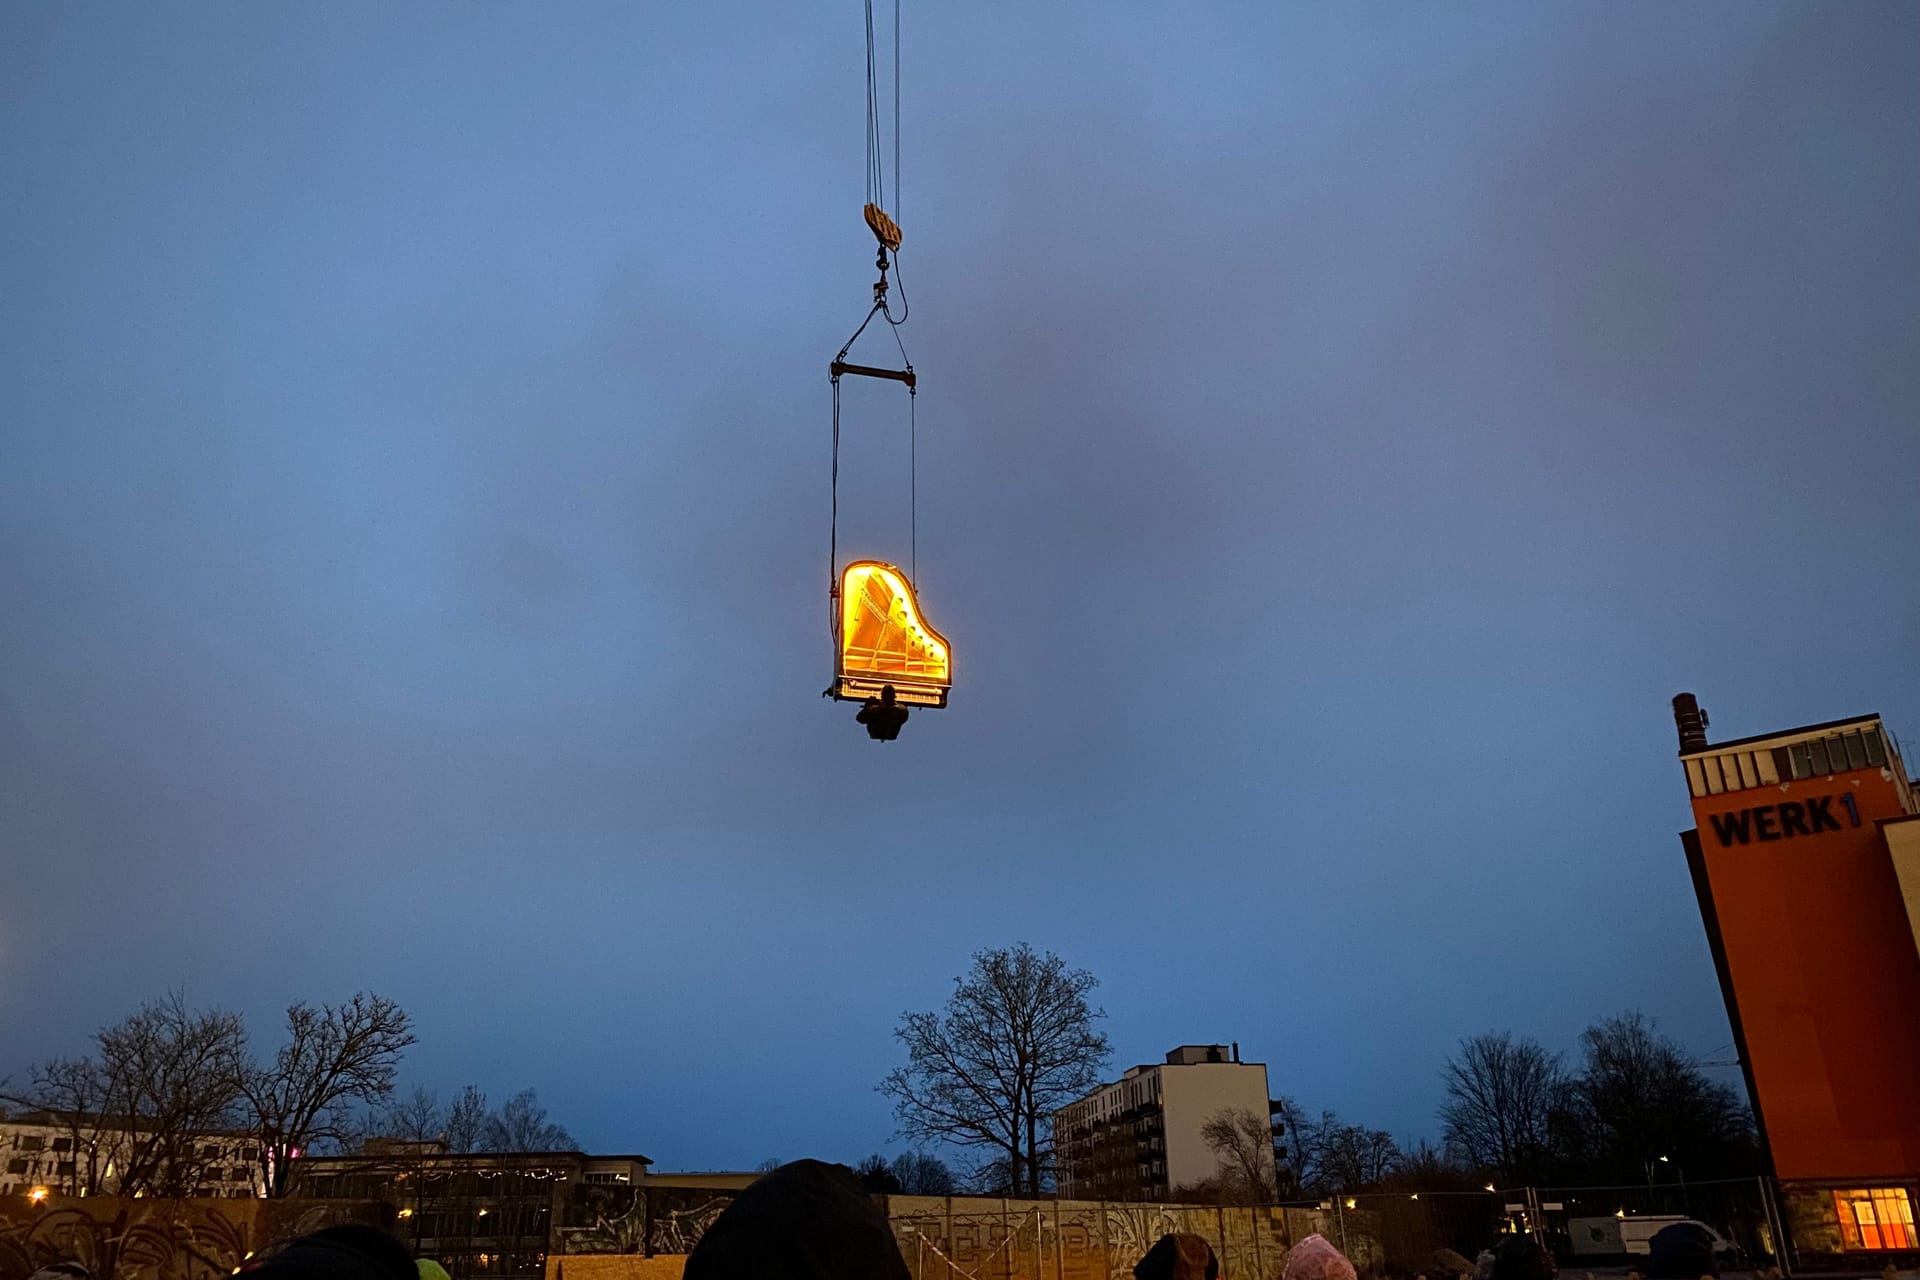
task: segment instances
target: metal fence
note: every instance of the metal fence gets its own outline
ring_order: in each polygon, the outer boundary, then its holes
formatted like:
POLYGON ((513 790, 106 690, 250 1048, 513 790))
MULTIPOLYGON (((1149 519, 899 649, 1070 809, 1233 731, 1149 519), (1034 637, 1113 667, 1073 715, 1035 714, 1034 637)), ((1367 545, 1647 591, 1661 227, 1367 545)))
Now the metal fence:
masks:
POLYGON ((1363 1276, 1399 1280, 1457 1280, 1482 1250, 1513 1233, 1532 1235, 1554 1253, 1564 1270, 1628 1268, 1643 1254, 1651 1217, 1684 1216, 1706 1223, 1733 1245, 1732 1268, 1749 1270, 1777 1265, 1778 1221, 1768 1188, 1757 1179, 1663 1186, 1373 1192, 1271 1206, 1207 1206, 1059 1200, 1001 1200, 972 1197, 887 1197, 889 1220, 915 1280, 1120 1280, 1163 1233, 1186 1232, 1206 1238, 1220 1260, 1222 1274, 1241 1280, 1278 1278, 1287 1249, 1310 1233, 1319 1232, 1346 1254, 1363 1276))
POLYGON ((1179 1231, 1204 1237, 1220 1260, 1221 1274, 1249 1280, 1277 1278, 1288 1247, 1319 1227, 1319 1215, 1312 1209, 1282 1206, 1208 1206, 1061 1200, 1004 1200, 975 1197, 888 1197, 885 1204, 900 1250, 916 1280, 1105 1280, 1130 1276, 1132 1267, 1162 1235, 1179 1231))
MULTIPOLYGON (((1455 1189, 1358 1193, 1277 1205, 1239 1206, 977 1197, 879 1197, 914 1280, 1127 1280, 1134 1265, 1163 1234, 1183 1231, 1207 1240, 1232 1280, 1278 1280, 1288 1248, 1317 1231, 1347 1255, 1366 1280, 1458 1280, 1482 1251, 1510 1234, 1531 1235, 1554 1253, 1564 1273, 1626 1271, 1645 1257, 1645 1242, 1663 1218, 1686 1217, 1705 1223, 1732 1245, 1728 1270, 1753 1271, 1783 1264, 1777 1244, 1784 1236, 1781 1202, 1772 1185, 1758 1178, 1690 1182, 1673 1176, 1625 1186, 1455 1189)), ((552 1256, 583 1276, 593 1275, 594 1255, 682 1257, 736 1194, 723 1189, 577 1188, 557 1220, 552 1256)))
POLYGON ((1564 1266, 1589 1260, 1601 1265, 1645 1252, 1634 1241, 1633 1223, 1651 1218, 1686 1217, 1708 1225, 1734 1247, 1725 1263, 1736 1269, 1757 1269, 1780 1265, 1781 1227, 1774 1190, 1761 1177, 1688 1183, 1678 1179, 1620 1186, 1545 1188, 1529 1193, 1533 1198, 1526 1213, 1538 1219, 1537 1228, 1564 1266))

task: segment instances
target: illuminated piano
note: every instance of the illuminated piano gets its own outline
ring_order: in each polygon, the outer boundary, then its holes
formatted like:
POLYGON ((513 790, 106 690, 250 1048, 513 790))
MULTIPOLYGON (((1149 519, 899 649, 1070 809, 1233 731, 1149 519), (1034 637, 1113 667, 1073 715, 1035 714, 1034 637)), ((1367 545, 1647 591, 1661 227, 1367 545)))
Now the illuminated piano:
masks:
POLYGON ((830 693, 835 699, 861 701, 879 697, 883 686, 892 685, 898 703, 911 707, 945 708, 952 681, 950 649, 946 640, 923 619, 907 576, 895 566, 875 561, 854 561, 847 566, 841 578, 837 673, 830 693))

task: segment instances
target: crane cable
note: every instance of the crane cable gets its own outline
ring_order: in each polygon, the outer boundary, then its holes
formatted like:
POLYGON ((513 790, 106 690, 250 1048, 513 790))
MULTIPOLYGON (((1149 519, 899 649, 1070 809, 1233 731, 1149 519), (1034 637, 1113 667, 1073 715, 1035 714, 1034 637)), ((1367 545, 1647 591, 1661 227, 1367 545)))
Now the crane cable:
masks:
MULTIPOLYGON (((880 248, 881 281, 875 288, 875 304, 836 356, 830 379, 832 388, 830 541, 829 554, 830 604, 830 633, 838 641, 840 622, 838 603, 840 589, 837 550, 837 523, 841 395, 839 365, 877 313, 886 320, 899 348, 910 398, 910 538, 909 579, 917 584, 917 387, 913 367, 897 330, 911 314, 896 251, 883 242, 880 248), (903 307, 898 319, 892 313, 886 297, 886 270, 891 264, 903 307)), ((866 203, 885 209, 886 177, 873 0, 864 0, 866 45, 866 203)), ((900 3, 894 0, 892 89, 893 99, 893 215, 897 223, 900 206, 900 3)))

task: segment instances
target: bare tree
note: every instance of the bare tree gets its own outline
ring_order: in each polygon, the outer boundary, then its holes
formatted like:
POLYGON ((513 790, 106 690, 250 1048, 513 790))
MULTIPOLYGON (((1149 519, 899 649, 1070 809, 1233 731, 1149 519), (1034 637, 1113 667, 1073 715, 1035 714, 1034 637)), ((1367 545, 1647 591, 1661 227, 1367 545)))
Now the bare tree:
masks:
POLYGON ((577 1146, 575 1139, 561 1126, 549 1120, 547 1111, 538 1101, 535 1090, 529 1088, 514 1095, 496 1112, 489 1114, 483 1127, 482 1145, 485 1150, 496 1152, 528 1152, 574 1150, 577 1146))
POLYGON ((1351 1191, 1374 1187, 1394 1173, 1403 1158, 1398 1145, 1388 1132, 1340 1122, 1330 1113, 1323 1113, 1323 1131, 1319 1138, 1322 1176, 1332 1189, 1351 1191))
POLYGON ((117 1194, 180 1198, 198 1192, 218 1155, 198 1139, 231 1126, 245 1070, 246 1035, 240 1016, 216 1010, 189 1011, 182 994, 175 991, 98 1034, 102 1114, 114 1130, 117 1194))
POLYGON ((985 1197, 1006 1198, 1021 1195, 1021 1188, 1015 1185, 1011 1161, 1004 1153, 973 1161, 967 1168, 965 1183, 968 1194, 985 1197))
POLYGON ((416 1085, 390 1105, 385 1110, 384 1126, 389 1136, 409 1142, 431 1142, 442 1138, 448 1122, 434 1092, 422 1086, 416 1085))
POLYGON ((1741 1097, 1731 1089, 1706 1077, 1677 1043, 1657 1033, 1655 1021, 1635 1010, 1591 1025, 1582 1036, 1583 1065, 1565 1092, 1566 1104, 1558 1126, 1572 1156, 1589 1174, 1637 1181, 1661 1155, 1683 1163, 1690 1173, 1743 1174, 1752 1170, 1751 1115, 1741 1097))
POLYGON ((379 1113, 377 1137, 385 1141, 369 1141, 361 1148, 369 1170, 396 1174, 396 1189, 412 1203, 403 1206, 402 1215, 409 1223, 412 1246, 419 1253, 434 1211, 448 1200, 449 1176, 434 1168, 434 1157, 444 1150, 448 1116, 433 1090, 416 1084, 404 1093, 393 1097, 379 1113))
POLYGON ((1219 1160, 1222 1197, 1231 1203, 1268 1204, 1277 1198, 1276 1172, 1270 1119, 1247 1109, 1223 1108, 1209 1117, 1201 1127, 1201 1138, 1219 1160))
POLYGON ((481 1150, 485 1138, 489 1108, 485 1094, 474 1085, 470 1084, 465 1086, 449 1107, 444 1124, 444 1137, 448 1151, 463 1154, 481 1150))
POLYGON ((1446 1146, 1456 1154, 1516 1185, 1541 1175, 1550 1145, 1549 1123, 1565 1078, 1558 1058, 1536 1042, 1504 1031, 1484 1033, 1462 1041, 1459 1051, 1442 1068, 1446 1097, 1439 1111, 1446 1146))
POLYGON ((295 1153, 328 1142, 340 1143, 351 1131, 353 1101, 376 1105, 390 1095, 400 1056, 415 1041, 407 1014, 395 1001, 364 991, 339 1006, 312 1007, 298 1001, 287 1008, 287 1039, 270 1066, 251 1068, 242 1075, 241 1086, 248 1123, 260 1142, 260 1163, 268 1196, 285 1196, 293 1180, 295 1153))
POLYGON ((900 1185, 901 1194, 933 1196, 951 1195, 955 1192, 957 1181, 951 1168, 937 1157, 921 1152, 907 1152, 895 1158, 890 1169, 900 1185))
POLYGON ((908 1012, 895 1032, 910 1056, 908 1065, 891 1071, 878 1089, 893 1100, 902 1137, 933 1140, 992 1153, 989 1163, 1005 1162, 1007 1180, 1016 1194, 1038 1195, 1050 1171, 1052 1114, 1095 1084, 1111 1050, 1107 1040, 1093 1025, 1105 1014, 1088 1006, 1087 996, 1098 984, 1091 972, 1069 969, 1055 953, 1039 954, 1023 942, 1013 948, 976 952, 969 975, 958 979, 944 1012, 908 1012))
POLYGON ((1411 1147, 1402 1146, 1402 1155, 1395 1172, 1395 1183, 1416 1190, 1424 1189, 1470 1191, 1477 1189, 1483 1184, 1484 1171, 1467 1168, 1445 1149, 1423 1138, 1415 1141, 1411 1147))
POLYGON ((1282 1096, 1272 1101, 1271 1108, 1275 1136, 1278 1190, 1283 1198, 1317 1193, 1323 1188, 1319 1143, 1320 1127, 1293 1098, 1282 1096))
POLYGON ((884 1155, 876 1153, 852 1166, 852 1172, 865 1191, 870 1194, 900 1194, 903 1185, 893 1171, 891 1164, 884 1155))

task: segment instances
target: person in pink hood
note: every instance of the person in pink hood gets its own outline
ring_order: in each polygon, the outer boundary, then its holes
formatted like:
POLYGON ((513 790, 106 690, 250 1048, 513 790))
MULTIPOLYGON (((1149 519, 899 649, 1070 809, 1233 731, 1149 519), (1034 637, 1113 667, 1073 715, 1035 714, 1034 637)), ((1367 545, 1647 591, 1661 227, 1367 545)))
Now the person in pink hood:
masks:
POLYGON ((1335 1247, 1320 1234, 1314 1233, 1303 1239, 1289 1251, 1283 1265, 1282 1280, 1357 1280, 1355 1268, 1335 1247))

